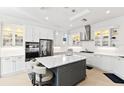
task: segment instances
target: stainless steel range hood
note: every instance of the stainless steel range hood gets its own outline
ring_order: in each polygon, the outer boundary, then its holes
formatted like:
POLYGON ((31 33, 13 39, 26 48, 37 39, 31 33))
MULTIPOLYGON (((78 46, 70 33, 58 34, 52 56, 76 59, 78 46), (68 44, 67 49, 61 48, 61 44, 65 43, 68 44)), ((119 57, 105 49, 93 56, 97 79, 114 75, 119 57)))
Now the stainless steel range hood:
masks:
POLYGON ((85 24, 84 29, 80 34, 81 38, 80 36, 81 40, 82 41, 90 41, 91 39, 91 26, 90 25, 86 25, 85 24))

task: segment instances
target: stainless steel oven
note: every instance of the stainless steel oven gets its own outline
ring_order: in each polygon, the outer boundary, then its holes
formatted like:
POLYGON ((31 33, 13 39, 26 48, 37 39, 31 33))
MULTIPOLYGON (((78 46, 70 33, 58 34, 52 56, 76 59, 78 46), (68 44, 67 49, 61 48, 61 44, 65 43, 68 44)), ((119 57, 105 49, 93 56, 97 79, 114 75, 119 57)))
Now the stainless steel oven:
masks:
POLYGON ((25 60, 26 58, 26 62, 31 60, 32 59, 36 58, 34 57, 39 57, 39 42, 26 42, 25 47, 26 51, 25 49, 26 54, 25 58, 26 56, 25 60))

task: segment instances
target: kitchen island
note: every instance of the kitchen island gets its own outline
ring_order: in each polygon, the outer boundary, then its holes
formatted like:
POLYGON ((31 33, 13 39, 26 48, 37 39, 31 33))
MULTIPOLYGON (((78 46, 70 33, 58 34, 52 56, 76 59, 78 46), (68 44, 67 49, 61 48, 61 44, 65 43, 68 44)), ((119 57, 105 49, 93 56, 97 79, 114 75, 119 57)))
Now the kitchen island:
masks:
POLYGON ((53 85, 56 86, 69 86, 74 85, 78 83, 83 80, 85 80, 86 74, 86 57, 84 57, 77 55, 68 56, 64 55, 55 55, 57 56, 41 57, 37 58, 38 63, 39 62, 49 69, 54 73, 54 78, 53 85))

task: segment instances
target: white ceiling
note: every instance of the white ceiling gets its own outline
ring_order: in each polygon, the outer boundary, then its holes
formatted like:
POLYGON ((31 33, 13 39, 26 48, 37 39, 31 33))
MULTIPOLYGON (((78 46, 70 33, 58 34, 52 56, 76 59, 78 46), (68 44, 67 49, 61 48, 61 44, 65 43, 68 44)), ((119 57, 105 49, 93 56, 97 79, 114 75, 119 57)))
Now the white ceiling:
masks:
POLYGON ((20 18, 31 20, 36 22, 42 25, 46 25, 51 28, 52 27, 58 29, 62 29, 67 31, 72 29, 78 27, 82 26, 86 24, 93 24, 101 21, 110 19, 115 17, 122 16, 124 15, 124 8, 120 8, 104 7, 103 8, 97 7, 22 7, 24 8, 20 7, 16 8, 12 7, 14 8, 0 8, 0 13, 3 13, 8 15, 13 16, 20 18), (79 17, 74 20, 71 20, 69 19, 75 16, 76 16, 86 10, 89 10, 90 12, 79 17), (84 18, 88 19, 87 20, 87 22, 81 21, 84 18), (107 9, 108 10, 110 10, 110 13, 108 14, 106 14, 107 9), (75 12, 72 12, 73 9, 75 9, 75 12), (48 20, 44 19, 47 17, 48 17, 48 20))

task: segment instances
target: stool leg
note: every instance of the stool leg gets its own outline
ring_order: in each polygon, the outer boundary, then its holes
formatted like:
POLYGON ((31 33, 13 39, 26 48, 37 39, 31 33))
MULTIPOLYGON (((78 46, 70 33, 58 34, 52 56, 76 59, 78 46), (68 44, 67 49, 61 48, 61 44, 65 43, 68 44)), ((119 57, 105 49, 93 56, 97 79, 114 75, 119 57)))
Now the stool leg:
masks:
POLYGON ((33 86, 37 85, 35 83, 35 78, 36 80, 35 76, 36 78, 35 73, 33 73, 32 78, 32 82, 33 86))
POLYGON ((39 74, 40 82, 40 86, 42 86, 42 74, 39 74))

